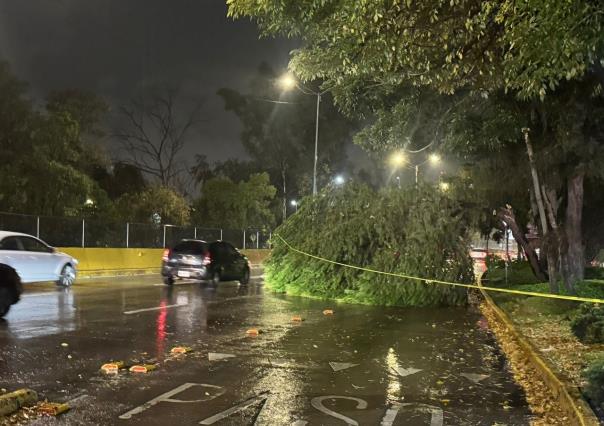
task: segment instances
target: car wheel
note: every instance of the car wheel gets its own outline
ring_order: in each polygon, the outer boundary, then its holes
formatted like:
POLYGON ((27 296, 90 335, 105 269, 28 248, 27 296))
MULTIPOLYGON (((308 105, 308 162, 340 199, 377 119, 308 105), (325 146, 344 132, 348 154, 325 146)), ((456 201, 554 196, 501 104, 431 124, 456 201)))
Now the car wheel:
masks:
POLYGON ((169 285, 170 286, 174 284, 174 277, 170 275, 169 276, 165 276, 163 277, 163 281, 165 285, 169 285))
POLYGON ((6 265, 0 265, 0 318, 7 314, 11 306, 19 301, 22 290, 22 286, 20 278, 14 269, 6 265))
POLYGON ((249 283, 250 277, 250 269, 247 267, 246 267, 243 274, 241 279, 240 280, 240 284, 242 285, 246 285, 249 283))
POLYGON ((220 283, 221 279, 221 275, 220 271, 214 271, 212 275, 211 283, 214 285, 218 285, 220 283))
POLYGON ((76 274, 75 270, 70 264, 66 264, 63 268, 60 275, 59 280, 56 282, 58 286, 69 287, 75 282, 76 274))

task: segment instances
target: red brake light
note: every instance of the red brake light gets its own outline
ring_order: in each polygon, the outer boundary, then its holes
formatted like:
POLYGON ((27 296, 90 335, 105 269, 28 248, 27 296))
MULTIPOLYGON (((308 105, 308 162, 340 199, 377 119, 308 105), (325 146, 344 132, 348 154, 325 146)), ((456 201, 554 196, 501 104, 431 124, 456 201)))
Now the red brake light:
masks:
POLYGON ((202 264, 205 265, 209 265, 211 262, 211 257, 210 253, 206 253, 202 261, 202 264))
POLYGON ((163 251, 162 260, 164 261, 168 261, 171 253, 171 251, 170 249, 166 249, 163 251))

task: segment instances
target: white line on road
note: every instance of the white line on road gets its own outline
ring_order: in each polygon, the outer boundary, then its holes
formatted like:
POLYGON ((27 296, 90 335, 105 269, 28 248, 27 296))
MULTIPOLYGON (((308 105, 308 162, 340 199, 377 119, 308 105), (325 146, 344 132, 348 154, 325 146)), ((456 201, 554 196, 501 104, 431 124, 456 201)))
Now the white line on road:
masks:
POLYGON ((152 311, 170 308, 186 306, 189 304, 187 303, 183 303, 181 304, 177 304, 161 306, 149 308, 139 309, 138 310, 126 311, 124 313, 125 315, 129 315, 138 313, 143 312, 152 311))

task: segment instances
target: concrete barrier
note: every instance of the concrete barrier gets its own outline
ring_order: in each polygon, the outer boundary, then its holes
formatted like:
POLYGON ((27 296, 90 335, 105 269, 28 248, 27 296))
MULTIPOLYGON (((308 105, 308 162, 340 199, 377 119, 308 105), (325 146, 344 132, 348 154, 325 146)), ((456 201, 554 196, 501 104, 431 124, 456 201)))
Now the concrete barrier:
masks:
MULTIPOLYGON (((160 268, 163 249, 123 248, 89 248, 67 247, 57 249, 66 253, 75 258, 79 261, 78 268, 78 273, 80 277, 88 277, 108 275, 125 275, 158 274, 160 268)), ((258 250, 242 250, 252 264, 260 264, 264 262, 271 251, 262 249, 258 250)))

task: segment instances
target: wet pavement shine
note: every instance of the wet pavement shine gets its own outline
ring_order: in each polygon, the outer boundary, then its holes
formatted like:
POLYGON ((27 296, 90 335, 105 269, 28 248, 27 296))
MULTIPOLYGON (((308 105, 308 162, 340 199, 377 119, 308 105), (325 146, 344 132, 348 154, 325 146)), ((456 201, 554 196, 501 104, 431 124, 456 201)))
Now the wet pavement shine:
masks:
POLYGON ((480 314, 471 308, 411 309, 360 306, 272 294, 265 290, 257 269, 251 275, 257 275, 248 286, 226 281, 217 287, 207 284, 179 282, 171 288, 163 286, 158 276, 82 280, 71 289, 59 289, 50 284, 28 285, 22 300, 0 325, 0 387, 10 390, 28 386, 50 401, 70 403, 71 411, 58 417, 33 419, 29 424, 104 425, 417 425, 526 425, 531 417, 522 389, 514 381, 504 358, 480 314), (132 363, 157 364, 157 369, 141 375, 122 370, 116 376, 100 373, 101 364, 117 360, 132 363), (181 356, 169 355, 174 346, 189 346, 193 351, 181 356), (254 328, 261 332, 258 336, 248 336, 245 331, 254 328), (325 309, 333 309, 333 315, 323 315, 325 309), (292 321, 298 315, 304 321, 292 321))

